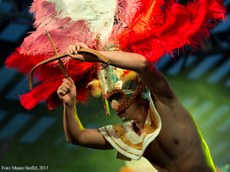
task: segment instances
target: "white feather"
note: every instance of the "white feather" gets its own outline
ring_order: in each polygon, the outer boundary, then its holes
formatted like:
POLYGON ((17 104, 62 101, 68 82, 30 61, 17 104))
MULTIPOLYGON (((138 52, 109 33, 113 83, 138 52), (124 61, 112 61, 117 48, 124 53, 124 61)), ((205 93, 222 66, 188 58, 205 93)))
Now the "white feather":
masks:
POLYGON ((47 0, 56 4, 56 9, 60 17, 69 17, 74 21, 82 20, 86 20, 89 24, 89 28, 91 32, 95 34, 95 36, 100 37, 100 41, 102 45, 103 46, 107 44, 113 28, 114 20, 115 13, 117 4, 116 5, 116 0, 47 0))

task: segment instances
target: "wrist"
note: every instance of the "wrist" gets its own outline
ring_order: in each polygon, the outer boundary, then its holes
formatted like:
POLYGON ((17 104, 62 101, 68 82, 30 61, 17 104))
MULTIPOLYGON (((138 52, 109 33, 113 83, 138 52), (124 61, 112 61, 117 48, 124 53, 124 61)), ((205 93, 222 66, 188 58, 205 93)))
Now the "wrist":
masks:
POLYGON ((64 106, 68 107, 72 107, 76 105, 76 100, 72 100, 68 102, 63 102, 64 106))

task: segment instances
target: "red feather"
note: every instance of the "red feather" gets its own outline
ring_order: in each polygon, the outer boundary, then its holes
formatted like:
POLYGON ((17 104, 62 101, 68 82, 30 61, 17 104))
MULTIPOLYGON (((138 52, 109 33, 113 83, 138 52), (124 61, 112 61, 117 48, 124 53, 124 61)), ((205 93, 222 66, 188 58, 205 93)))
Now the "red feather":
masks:
POLYGON ((211 29, 215 27, 217 21, 225 19, 226 15, 226 10, 223 4, 223 0, 195 0, 187 5, 185 6, 176 2, 172 0, 167 2, 169 4, 165 4, 163 0, 156 1, 154 0, 146 0, 142 3, 150 4, 142 8, 144 10, 139 10, 133 19, 130 26, 117 36, 117 41, 120 46, 122 50, 141 54, 145 56, 150 62, 154 62, 158 60, 166 53, 172 54, 173 50, 180 48, 186 45, 190 45, 194 47, 201 45, 203 39, 208 39, 211 29))

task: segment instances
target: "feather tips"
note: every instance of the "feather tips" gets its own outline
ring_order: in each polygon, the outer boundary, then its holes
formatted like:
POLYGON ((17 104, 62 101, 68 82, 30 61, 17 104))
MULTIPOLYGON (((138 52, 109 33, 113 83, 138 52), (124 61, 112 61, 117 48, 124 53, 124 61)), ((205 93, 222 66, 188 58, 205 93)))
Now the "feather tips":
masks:
POLYGON ((90 89, 91 91, 91 95, 94 97, 100 97, 102 94, 102 90, 100 85, 100 81, 97 79, 92 80, 91 82, 88 82, 90 83, 86 86, 92 88, 90 89))

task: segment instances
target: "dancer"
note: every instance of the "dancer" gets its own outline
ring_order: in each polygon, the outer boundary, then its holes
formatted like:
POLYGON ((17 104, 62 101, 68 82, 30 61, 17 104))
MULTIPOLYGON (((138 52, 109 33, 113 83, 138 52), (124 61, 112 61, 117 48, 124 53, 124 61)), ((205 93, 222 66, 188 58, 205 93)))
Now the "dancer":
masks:
MULTIPOLYGON (((138 75, 137 76, 144 85, 148 88, 150 92, 148 100, 144 99, 139 90, 135 98, 124 110, 123 107, 125 98, 117 94, 109 98, 111 102, 111 107, 122 120, 126 122, 125 124, 113 125, 106 126, 99 129, 92 129, 84 128, 79 119, 77 113, 75 97, 76 97, 76 88, 72 78, 65 79, 57 91, 59 98, 63 101, 64 109, 64 125, 66 138, 70 143, 92 148, 101 149, 110 149, 115 148, 119 152, 118 157, 134 159, 138 159, 143 156, 159 171, 173 171, 190 172, 188 171, 204 172, 215 171, 215 167, 213 163, 209 149, 204 139, 189 113, 180 102, 170 85, 165 76, 155 68, 152 64, 148 62, 144 56, 134 53, 103 51, 99 51, 108 58, 111 65, 121 68, 135 71, 138 75)), ((82 61, 95 61, 95 57, 88 55, 79 55, 78 51, 83 43, 70 46, 70 54, 82 61)))
POLYGON ((100 0, 100 2, 93 0, 84 0, 80 1, 70 0, 34 0, 30 11, 36 15, 34 25, 36 29, 29 36, 25 38, 22 44, 6 61, 6 67, 16 68, 21 72, 28 74, 37 65, 50 60, 51 63, 46 63, 35 71, 38 85, 29 92, 20 97, 21 105, 29 110, 36 106, 40 102, 46 101, 48 109, 52 109, 64 103, 64 121, 67 140, 89 147, 102 148, 110 148, 115 147, 119 152, 118 157, 137 159, 144 155, 151 163, 171 171, 192 171, 206 171, 214 169, 207 146, 195 126, 187 111, 182 107, 164 76, 152 65, 165 54, 172 54, 185 46, 197 47, 201 45, 202 41, 208 38, 211 29, 215 27, 216 23, 226 18, 226 10, 221 0, 195 0, 182 4, 175 0, 100 0), (89 90, 87 86, 95 87, 94 79, 99 79, 103 83, 108 83, 107 76, 114 72, 118 80, 115 85, 108 89, 100 83, 106 114, 108 109, 108 101, 111 101, 111 106, 124 121, 133 120, 126 125, 106 126, 98 130, 84 129, 78 118, 74 118, 76 101, 73 97, 80 101, 86 101, 89 90), (108 59, 107 64, 103 65, 95 56, 79 52, 84 46, 98 51, 108 59), (150 91, 148 99, 142 94, 146 88, 150 91), (77 43, 70 48, 70 53, 63 56, 68 46, 77 43), (51 60, 61 56, 67 58, 56 61, 51 60), (46 36, 47 31, 52 36, 52 41, 46 36), (72 53, 78 53, 75 59, 69 58, 76 56, 72 53), (62 102, 57 98, 56 89, 60 98, 62 102), (59 66, 66 70, 62 73, 59 66), (78 93, 76 93, 75 85, 77 86, 78 93), (63 81, 64 75, 68 78, 63 81), (124 132, 129 133, 124 137, 124 132), (77 126, 77 130, 71 130, 77 126))

